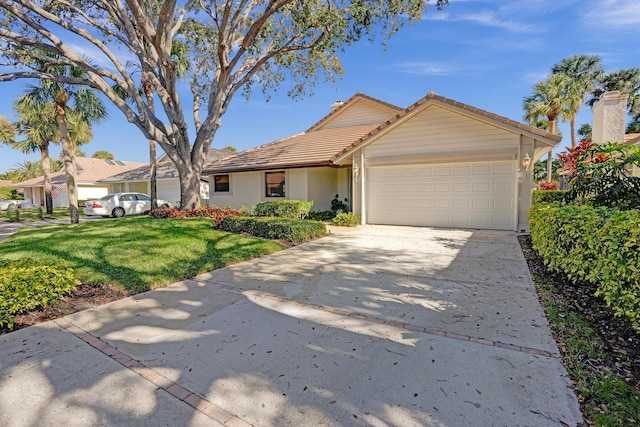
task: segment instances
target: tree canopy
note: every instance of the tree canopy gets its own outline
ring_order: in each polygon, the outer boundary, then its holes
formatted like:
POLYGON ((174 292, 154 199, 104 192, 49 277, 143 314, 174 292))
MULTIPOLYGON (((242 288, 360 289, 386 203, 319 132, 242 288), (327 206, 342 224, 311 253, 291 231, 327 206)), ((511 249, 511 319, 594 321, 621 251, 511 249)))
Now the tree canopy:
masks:
MULTIPOLYGON (((295 97, 311 93, 316 82, 322 79, 334 79, 342 74, 339 55, 345 47, 363 38, 372 40, 378 36, 385 42, 405 24, 420 19, 429 5, 429 0, 400 0, 392 1, 362 0, 351 2, 335 0, 243 0, 239 1, 199 0, 125 0, 70 0, 53 2, 46 0, 0 0, 0 63, 6 71, 0 74, 0 82, 24 78, 52 79, 62 83, 86 85, 100 91, 150 140, 157 141, 177 167, 180 176, 182 207, 199 206, 199 185, 201 172, 208 150, 234 95, 239 91, 248 97, 255 88, 269 94, 286 81, 289 95, 295 97), (189 136, 189 125, 177 87, 182 72, 190 84, 194 95, 192 106, 196 134, 189 136), (32 67, 34 58, 52 65, 77 67, 84 72, 83 76, 57 75, 32 67), (142 74, 155 91, 155 111, 138 85, 142 74), (91 50, 101 53, 94 58, 88 58, 85 52, 91 50), (78 37, 85 42, 79 46, 78 37)), ((443 8, 449 0, 434 0, 436 8, 443 8)))

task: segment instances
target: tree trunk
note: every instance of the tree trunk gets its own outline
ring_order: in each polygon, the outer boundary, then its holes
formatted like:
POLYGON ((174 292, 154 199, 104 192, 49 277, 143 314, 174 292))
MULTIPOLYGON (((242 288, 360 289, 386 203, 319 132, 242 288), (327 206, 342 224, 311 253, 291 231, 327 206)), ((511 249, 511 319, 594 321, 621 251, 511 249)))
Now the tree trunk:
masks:
MULTIPOLYGON (((157 209, 158 204, 157 201, 157 168, 156 141, 151 139, 149 141, 150 167, 150 187, 151 209, 157 209)), ((149 77, 145 72, 142 79, 142 87, 146 97, 148 106, 151 112, 155 115, 155 110, 153 86, 149 77)))
POLYGON ((73 225, 79 223, 78 199, 76 182, 77 180, 77 174, 75 160, 75 151, 71 145, 69 138, 65 109, 66 102, 67 98, 58 94, 56 101, 57 120, 59 127, 65 168, 67 189, 69 204, 70 221, 73 225))
POLYGON ((201 203, 200 196, 200 175, 195 169, 183 164, 176 165, 179 174, 180 182, 181 209, 195 209, 199 207, 201 203))
POLYGON ((570 122, 571 130, 571 145, 572 149, 575 149, 577 145, 577 138, 575 126, 575 117, 573 117, 570 122))
MULTIPOLYGON (((552 150, 550 150, 548 154, 547 163, 547 182, 551 182, 552 180, 552 150)), ((550 117, 549 118, 549 132, 553 134, 557 133, 556 132, 556 118, 550 117)))
POLYGON ((149 140, 150 167, 150 186, 151 208, 152 210, 158 208, 157 197, 157 188, 156 157, 156 142, 153 140, 149 140))
POLYGON ((53 214, 53 200, 52 195, 51 172, 50 166, 49 147, 49 142, 46 143, 39 146, 41 154, 41 164, 43 172, 44 182, 45 204, 46 213, 50 215, 53 214))

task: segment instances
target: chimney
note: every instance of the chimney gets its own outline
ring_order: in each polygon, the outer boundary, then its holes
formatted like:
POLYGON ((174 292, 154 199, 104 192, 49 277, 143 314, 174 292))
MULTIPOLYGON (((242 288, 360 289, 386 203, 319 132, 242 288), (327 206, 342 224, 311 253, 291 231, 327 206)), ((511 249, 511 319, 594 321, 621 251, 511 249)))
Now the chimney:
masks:
POLYGON ((605 92, 593 109, 592 141, 595 143, 618 142, 624 142, 628 95, 622 94, 618 91, 605 92))
POLYGON ((345 103, 341 100, 337 100, 336 102, 330 105, 331 111, 333 111, 344 104, 345 103))

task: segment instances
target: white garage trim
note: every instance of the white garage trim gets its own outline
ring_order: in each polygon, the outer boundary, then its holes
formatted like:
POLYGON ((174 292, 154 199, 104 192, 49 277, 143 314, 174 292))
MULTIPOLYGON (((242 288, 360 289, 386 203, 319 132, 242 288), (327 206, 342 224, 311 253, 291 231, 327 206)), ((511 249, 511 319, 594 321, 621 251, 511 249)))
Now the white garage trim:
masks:
POLYGON ((512 230, 516 230, 517 212, 517 161, 506 161, 436 164, 426 165, 366 167, 366 222, 372 224, 429 226, 512 230))

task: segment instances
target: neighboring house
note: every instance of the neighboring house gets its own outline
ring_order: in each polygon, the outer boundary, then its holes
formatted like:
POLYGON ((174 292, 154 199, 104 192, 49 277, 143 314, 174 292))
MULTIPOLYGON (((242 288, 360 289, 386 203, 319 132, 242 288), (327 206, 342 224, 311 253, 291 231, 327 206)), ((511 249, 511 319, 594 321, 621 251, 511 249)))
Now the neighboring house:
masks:
MULTIPOLYGON (((109 192, 139 192, 150 194, 150 165, 146 165, 102 179, 100 183, 109 187, 109 192)), ((172 161, 165 154, 158 159, 156 168, 157 190, 157 198, 166 200, 171 202, 177 206, 180 200, 180 187, 178 173, 177 169, 172 161)), ((210 148, 207 157, 207 161, 210 162, 234 154, 228 151, 210 148)), ((208 203, 209 195, 209 182, 205 179, 201 180, 200 191, 200 196, 204 203, 208 203)))
POLYGON ((0 188, 3 187, 13 187, 13 182, 8 180, 1 180, 0 178, 0 188))
POLYGON ((527 219, 533 185, 531 164, 546 154, 562 140, 560 136, 430 93, 405 110, 362 94, 357 94, 345 102, 334 104, 331 112, 305 132, 261 146, 206 164, 202 173, 209 174, 213 187, 210 203, 223 206, 249 207, 262 201, 284 199, 314 200, 314 210, 328 210, 333 196, 347 197, 352 210, 361 216, 363 224, 381 224, 515 230, 527 230, 527 219))
MULTIPOLYGON (((109 176, 140 167, 145 163, 133 162, 125 162, 117 160, 108 160, 76 157, 77 176, 78 200, 85 200, 98 198, 108 194, 109 189, 108 185, 99 183, 98 181, 109 176)), ((44 206, 44 177, 40 177, 14 184, 12 186, 23 189, 24 194, 24 198, 30 200, 34 205, 44 206)), ((65 172, 63 170, 58 172, 51 174, 52 187, 53 207, 69 206, 65 172)))

